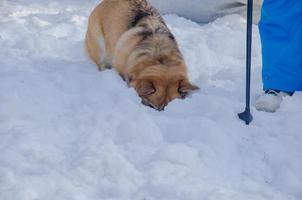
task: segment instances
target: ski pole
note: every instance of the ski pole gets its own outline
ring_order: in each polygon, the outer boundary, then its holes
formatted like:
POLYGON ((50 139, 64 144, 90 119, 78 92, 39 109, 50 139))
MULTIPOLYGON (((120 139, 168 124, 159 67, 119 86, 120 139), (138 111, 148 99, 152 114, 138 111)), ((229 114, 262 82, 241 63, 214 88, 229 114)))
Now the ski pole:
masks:
POLYGON ((246 55, 246 105, 245 110, 243 113, 239 113, 238 115, 240 119, 244 121, 247 124, 245 125, 249 125, 253 119, 253 117, 250 111, 250 91, 251 71, 251 62, 252 42, 252 35, 253 15, 253 0, 248 0, 247 5, 247 28, 246 55))

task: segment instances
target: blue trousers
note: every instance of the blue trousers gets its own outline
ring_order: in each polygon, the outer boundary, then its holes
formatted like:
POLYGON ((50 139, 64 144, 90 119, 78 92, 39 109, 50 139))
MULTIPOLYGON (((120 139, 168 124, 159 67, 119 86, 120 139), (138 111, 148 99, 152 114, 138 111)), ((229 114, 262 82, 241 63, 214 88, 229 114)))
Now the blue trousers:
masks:
POLYGON ((262 53, 263 67, 262 74, 264 89, 273 89, 290 92, 302 91, 302 0, 264 0, 262 8, 261 19, 259 23, 259 27, 262 45, 262 53))

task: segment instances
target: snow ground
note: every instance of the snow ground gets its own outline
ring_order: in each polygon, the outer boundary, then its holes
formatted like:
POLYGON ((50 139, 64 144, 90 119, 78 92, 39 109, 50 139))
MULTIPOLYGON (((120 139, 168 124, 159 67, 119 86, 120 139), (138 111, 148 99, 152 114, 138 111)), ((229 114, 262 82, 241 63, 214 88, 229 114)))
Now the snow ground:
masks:
MULTIPOLYGON (((173 15, 164 16, 167 22, 178 40, 189 67, 190 78, 202 89, 185 100, 176 100, 169 105, 164 112, 157 112, 142 105, 135 92, 127 87, 114 71, 98 72, 95 66, 85 57, 83 49, 83 39, 86 27, 87 17, 92 8, 97 4, 97 0, 87 1, 56 0, 51 3, 40 0, 22 1, 0 1, 0 188, 0 200, 134 200, 297 200, 302 199, 302 127, 301 123, 302 111, 302 93, 297 93, 293 98, 286 98, 280 110, 274 114, 259 112, 252 108, 255 120, 250 126, 245 126, 235 115, 244 109, 244 60, 245 20, 237 15, 227 16, 209 24, 201 26, 189 20, 173 15)), ((254 32, 252 96, 254 100, 261 90, 260 72, 261 68, 259 36, 255 26, 254 32)))

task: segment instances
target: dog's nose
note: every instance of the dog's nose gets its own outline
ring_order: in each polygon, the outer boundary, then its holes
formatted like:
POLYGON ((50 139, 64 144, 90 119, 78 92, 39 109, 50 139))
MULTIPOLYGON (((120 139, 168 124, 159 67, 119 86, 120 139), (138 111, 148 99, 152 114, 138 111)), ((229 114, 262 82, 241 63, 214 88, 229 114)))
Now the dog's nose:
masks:
POLYGON ((164 111, 165 107, 165 105, 162 106, 156 109, 159 111, 164 111))

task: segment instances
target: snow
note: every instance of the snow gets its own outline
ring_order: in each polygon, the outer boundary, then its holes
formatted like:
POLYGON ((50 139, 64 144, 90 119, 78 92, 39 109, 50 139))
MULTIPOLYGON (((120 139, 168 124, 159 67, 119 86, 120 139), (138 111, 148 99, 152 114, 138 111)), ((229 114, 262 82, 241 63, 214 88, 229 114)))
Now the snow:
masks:
POLYGON ((302 127, 301 123, 302 111, 302 94, 298 93, 285 99, 280 110, 273 114, 256 111, 253 106, 255 99, 261 92, 261 56, 258 31, 255 25, 254 30, 252 92, 252 111, 255 119, 250 126, 246 126, 235 116, 244 108, 245 19, 237 15, 226 16, 206 25, 200 25, 184 18, 174 15, 165 15, 167 23, 177 38, 189 68, 189 77, 202 89, 185 100, 177 100, 169 104, 164 112, 158 112, 142 105, 134 90, 128 88, 114 70, 101 72, 86 58, 83 48, 83 39, 86 29, 87 17, 98 1, 76 1, 66 0, 49 2, 40 0, 22 1, 0 1, 0 194, 0 200, 97 200, 101 199, 120 200, 159 200, 243 200, 298 200, 302 198, 302 127))
MULTIPOLYGON (((211 21, 219 17, 221 17, 227 14, 241 14, 246 17, 246 6, 247 0, 185 0, 187 1, 181 0, 150 0, 150 2, 154 4, 162 13, 167 14, 175 13, 195 21, 206 23, 205 22, 211 21)), ((259 19, 260 8, 262 4, 262 0, 253 0, 254 8, 254 18, 256 24, 259 19)))

